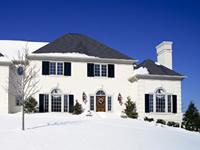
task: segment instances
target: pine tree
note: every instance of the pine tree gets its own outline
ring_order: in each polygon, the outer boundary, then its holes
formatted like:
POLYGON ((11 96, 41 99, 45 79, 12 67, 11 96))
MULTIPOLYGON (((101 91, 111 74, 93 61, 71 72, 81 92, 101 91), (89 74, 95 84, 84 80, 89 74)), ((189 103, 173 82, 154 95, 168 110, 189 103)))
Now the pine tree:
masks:
POLYGON ((138 113, 136 111, 136 105, 133 101, 132 102, 130 97, 129 97, 127 97, 127 100, 125 104, 126 109, 125 107, 124 112, 129 118, 137 118, 138 117, 138 113))
POLYGON ((73 114, 77 114, 77 115, 82 113, 82 106, 81 105, 77 100, 76 103, 74 106, 73 114))
POLYGON ((185 128, 186 129, 192 131, 199 131, 200 129, 200 116, 198 110, 193 102, 190 102, 190 103, 187 110, 184 115, 183 121, 183 125, 185 128))
POLYGON ((24 105, 25 109, 24 107, 25 111, 25 112, 29 113, 36 112, 37 101, 34 99, 36 98, 30 97, 25 101, 25 107, 24 105))

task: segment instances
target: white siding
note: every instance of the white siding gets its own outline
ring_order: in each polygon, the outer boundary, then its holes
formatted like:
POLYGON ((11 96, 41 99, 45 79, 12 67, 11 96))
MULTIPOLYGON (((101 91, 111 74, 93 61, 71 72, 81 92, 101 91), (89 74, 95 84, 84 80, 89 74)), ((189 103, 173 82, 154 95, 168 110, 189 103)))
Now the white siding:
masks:
POLYGON ((134 96, 137 101, 136 106, 137 104, 137 109, 140 117, 146 117, 144 116, 152 117, 156 119, 163 119, 171 121, 180 121, 182 117, 181 108, 181 81, 165 80, 146 79, 139 79, 139 80, 133 83, 133 90, 134 96), (177 114, 169 113, 145 113, 145 94, 154 93, 158 88, 162 88, 166 90, 166 93, 177 95, 177 114))
POLYGON ((112 96, 113 106, 112 111, 120 114, 123 109, 123 106, 120 105, 117 99, 119 93, 121 93, 124 103, 129 95, 130 97, 132 93, 130 91, 132 85, 128 80, 128 79, 133 73, 133 69, 132 65, 119 64, 115 64, 115 78, 101 77, 87 77, 87 63, 85 62, 72 62, 71 65, 72 71, 70 76, 47 75, 47 76, 42 75, 42 61, 33 61, 32 60, 31 65, 36 65, 39 70, 40 68, 39 77, 40 81, 39 86, 42 90, 37 94, 36 93, 35 97, 38 101, 39 94, 40 93, 50 93, 53 89, 57 87, 62 90, 63 95, 64 94, 72 94, 74 95, 74 99, 77 100, 84 105, 85 108, 89 109, 89 96, 91 95, 95 95, 98 90, 102 89, 106 92, 106 96, 112 96), (85 92, 87 96, 88 101, 86 105, 83 104, 82 97, 82 93, 85 92))
POLYGON ((1 66, 0 67, 0 113, 7 113, 9 112, 8 107, 8 91, 7 93, 8 85, 9 70, 9 66, 5 65, 5 66, 3 65, 1 66))

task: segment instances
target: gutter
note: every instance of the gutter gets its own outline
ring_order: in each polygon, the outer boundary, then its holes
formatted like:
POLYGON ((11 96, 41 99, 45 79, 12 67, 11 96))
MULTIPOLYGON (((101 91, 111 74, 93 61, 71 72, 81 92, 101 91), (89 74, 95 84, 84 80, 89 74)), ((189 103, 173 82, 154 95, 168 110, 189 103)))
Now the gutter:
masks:
POLYGON ((96 57, 92 58, 76 57, 58 56, 46 56, 34 55, 30 55, 27 57, 31 60, 55 60, 55 59, 59 61, 67 61, 82 62, 100 62, 109 63, 124 64, 131 64, 131 65, 137 62, 138 62, 138 60, 128 59, 119 59, 103 58, 96 57))
POLYGON ((157 79, 164 80, 182 80, 186 78, 187 78, 187 76, 183 76, 171 75, 138 75, 140 74, 136 75, 132 77, 131 76, 128 80, 131 82, 138 81, 136 80, 143 79, 152 79, 159 80, 157 79))

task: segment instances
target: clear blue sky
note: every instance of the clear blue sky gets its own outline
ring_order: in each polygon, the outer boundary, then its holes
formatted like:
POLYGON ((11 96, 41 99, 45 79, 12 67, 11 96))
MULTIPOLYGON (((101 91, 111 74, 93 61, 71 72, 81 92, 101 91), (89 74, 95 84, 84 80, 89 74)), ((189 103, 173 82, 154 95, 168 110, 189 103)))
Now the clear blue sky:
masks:
POLYGON ((112 0, 76 0, 70 1, 50 0, 46 1, 44 0, 36 1, 38 0, 15 1, 8 0, 6 1, 1 1, 0 10, 0 39, 30 40, 37 41, 51 41, 64 34, 70 32, 86 34, 116 49, 141 61, 148 58, 155 60, 156 56, 155 46, 164 40, 170 40, 174 42, 173 50, 174 69, 179 72, 189 77, 183 81, 182 91, 183 97, 183 111, 186 108, 190 100, 194 101, 200 110, 200 25, 200 2, 192 0, 184 1, 186 0, 145 0, 129 0, 112 0))

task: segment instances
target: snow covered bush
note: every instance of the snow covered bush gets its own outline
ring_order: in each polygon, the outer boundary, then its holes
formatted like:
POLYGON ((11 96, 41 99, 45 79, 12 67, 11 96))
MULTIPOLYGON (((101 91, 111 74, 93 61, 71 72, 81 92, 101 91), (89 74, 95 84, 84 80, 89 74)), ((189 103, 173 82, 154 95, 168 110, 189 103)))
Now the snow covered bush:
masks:
POLYGON ((77 115, 82 113, 82 106, 76 99, 76 104, 74 106, 73 110, 73 114, 76 114, 77 115))
POLYGON ((127 118, 127 116, 123 111, 121 114, 121 118, 127 118))
POLYGON ((168 121, 167 124, 169 126, 176 127, 180 127, 180 124, 176 122, 170 121, 168 121))
POLYGON ((162 119, 157 119, 156 123, 160 123, 161 124, 166 125, 166 121, 162 119))
POLYGON ((25 101, 25 105, 24 108, 26 113, 31 113, 36 112, 37 101, 34 99, 36 98, 30 97, 25 101))
POLYGON ((132 118, 137 118, 138 117, 138 113, 136 111, 136 105, 133 101, 132 102, 130 97, 129 97, 127 97, 127 102, 126 100, 124 112, 127 116, 127 117, 132 118))
POLYGON ((155 120, 152 118, 145 117, 144 120, 145 121, 151 122, 155 120))

